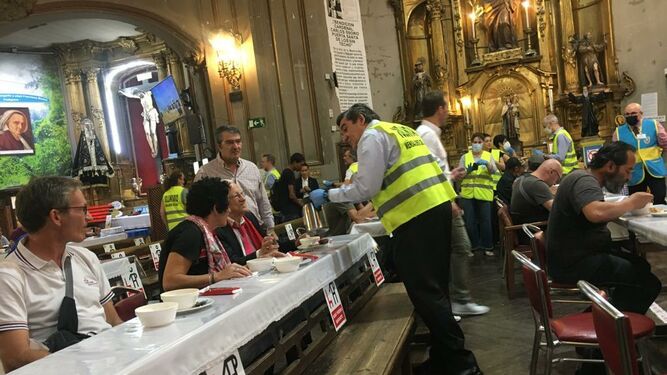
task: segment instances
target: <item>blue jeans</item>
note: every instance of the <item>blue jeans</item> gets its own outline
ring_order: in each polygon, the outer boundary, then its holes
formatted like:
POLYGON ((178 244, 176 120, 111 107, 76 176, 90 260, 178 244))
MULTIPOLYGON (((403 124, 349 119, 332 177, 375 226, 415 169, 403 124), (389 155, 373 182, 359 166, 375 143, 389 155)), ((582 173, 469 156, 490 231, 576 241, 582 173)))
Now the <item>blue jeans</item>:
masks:
POLYGON ((473 250, 493 250, 493 237, 491 225, 491 202, 474 199, 461 198, 461 206, 464 211, 464 218, 468 235, 473 250))

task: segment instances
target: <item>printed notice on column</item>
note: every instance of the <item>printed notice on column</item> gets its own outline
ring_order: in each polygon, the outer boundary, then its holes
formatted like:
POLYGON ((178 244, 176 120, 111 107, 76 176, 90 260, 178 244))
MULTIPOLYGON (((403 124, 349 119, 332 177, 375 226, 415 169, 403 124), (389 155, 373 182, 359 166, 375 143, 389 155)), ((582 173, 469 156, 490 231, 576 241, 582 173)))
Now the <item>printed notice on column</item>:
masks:
POLYGON ((324 0, 331 53, 333 69, 336 75, 338 85, 337 92, 341 111, 356 103, 364 103, 372 107, 372 103, 367 64, 365 46, 362 27, 360 9, 358 0, 324 0))

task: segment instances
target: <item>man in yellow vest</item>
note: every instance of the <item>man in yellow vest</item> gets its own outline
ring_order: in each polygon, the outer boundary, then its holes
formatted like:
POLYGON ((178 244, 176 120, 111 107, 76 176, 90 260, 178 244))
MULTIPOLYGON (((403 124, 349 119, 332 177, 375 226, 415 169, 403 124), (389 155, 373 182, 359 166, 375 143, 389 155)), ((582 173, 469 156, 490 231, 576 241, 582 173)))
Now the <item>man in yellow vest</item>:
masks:
POLYGON ((636 192, 645 192, 649 189, 653 195, 655 204, 664 204, 666 192, 665 178, 667 171, 662 155, 667 148, 667 134, 663 126, 655 120, 643 118, 642 107, 637 103, 629 103, 625 109, 625 117, 626 123, 618 127, 613 134, 612 140, 627 143, 636 149, 636 162, 628 187, 630 195, 636 192))
POLYGON ((275 168, 275 164, 276 160, 275 156, 271 154, 263 154, 261 160, 261 164, 262 168, 261 172, 263 173, 262 178, 262 183, 268 194, 270 196, 271 189, 274 183, 280 179, 281 175, 279 171, 275 168))
POLYGON ((392 233, 395 247, 394 263, 415 308, 431 332, 432 344, 429 360, 419 367, 418 373, 433 374, 481 374, 474 355, 464 347, 464 336, 452 313, 448 291, 450 254, 451 250, 452 201, 456 195, 436 160, 417 133, 411 128, 397 124, 382 122, 377 114, 365 104, 355 104, 346 111, 340 123, 341 138, 357 150, 359 170, 352 183, 329 191, 318 190, 311 192, 311 199, 316 206, 322 204, 327 198, 334 202, 353 202, 371 199, 387 233, 392 233))
MULTIPOLYGON (((578 169, 578 162, 572 138, 568 132, 564 128, 560 126, 558 118, 553 114, 549 114, 543 120, 547 135, 553 135, 552 154, 543 155, 546 158, 552 158, 557 160, 561 163, 563 171, 563 176, 565 176, 575 169, 578 169)), ((533 154, 538 156, 543 153, 539 150, 533 150, 533 154)))
POLYGON ((497 183, 498 183, 505 169, 505 160, 501 156, 501 150, 494 148, 491 135, 487 133, 484 133, 483 149, 491 154, 497 167, 496 172, 492 174, 494 185, 494 192, 496 189, 497 183))
POLYGON ((186 206, 187 189, 184 188, 185 180, 184 174, 181 171, 177 170, 170 174, 170 175, 164 182, 165 193, 163 195, 160 211, 164 222, 168 229, 170 230, 187 217, 186 206))

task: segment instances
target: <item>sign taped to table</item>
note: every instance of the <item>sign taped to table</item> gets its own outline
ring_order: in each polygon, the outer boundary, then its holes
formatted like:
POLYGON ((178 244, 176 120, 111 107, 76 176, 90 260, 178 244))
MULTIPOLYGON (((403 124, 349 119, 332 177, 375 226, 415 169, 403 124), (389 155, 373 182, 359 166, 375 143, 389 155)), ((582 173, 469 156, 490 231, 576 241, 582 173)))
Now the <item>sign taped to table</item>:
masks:
POLYGON ((346 316, 338 290, 336 285, 334 281, 331 281, 327 286, 323 288, 325 299, 327 303, 335 330, 338 331, 346 322, 346 316))
POLYGON ((374 249, 367 254, 376 285, 380 286, 385 280, 384 276, 378 261, 374 249))
POLYGON ((223 362, 205 371, 205 375, 246 375, 238 350, 233 353, 225 358, 223 362))

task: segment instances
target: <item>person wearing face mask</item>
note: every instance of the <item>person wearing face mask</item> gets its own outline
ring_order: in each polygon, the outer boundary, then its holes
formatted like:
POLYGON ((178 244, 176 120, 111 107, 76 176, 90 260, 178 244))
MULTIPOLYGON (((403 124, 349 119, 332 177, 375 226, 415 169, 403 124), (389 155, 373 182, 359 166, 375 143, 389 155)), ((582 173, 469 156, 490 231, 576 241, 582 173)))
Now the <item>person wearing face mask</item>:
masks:
POLYGON ((617 128, 612 137, 613 141, 619 141, 629 144, 637 150, 635 166, 628 184, 629 192, 631 193, 650 190, 653 195, 655 204, 664 204, 666 192, 665 179, 667 171, 662 155, 667 148, 667 134, 661 124, 654 120, 643 118, 643 113, 640 105, 636 103, 629 103, 625 109, 625 124, 617 128))
POLYGON ((644 314, 655 299, 661 289, 661 284, 657 277, 651 273, 650 266, 645 259, 621 250, 617 244, 613 243, 607 223, 615 220, 628 211, 644 207, 653 200, 653 196, 645 192, 636 192, 624 200, 613 202, 604 201, 603 187, 613 193, 618 193, 630 178, 636 161, 636 156, 633 147, 623 142, 614 142, 600 148, 589 164, 590 170, 578 170, 565 177, 560 184, 549 217, 547 233, 547 257, 548 271, 554 282, 567 283, 575 283, 579 280, 585 280, 599 287, 612 287, 609 300, 620 310, 644 314))
POLYGON ((491 214, 491 204, 493 200, 495 184, 491 175, 496 172, 497 168, 491 153, 483 150, 484 134, 477 133, 472 135, 472 150, 462 156, 459 163, 459 167, 464 167, 467 172, 461 183, 461 205, 464 211, 464 217, 468 234, 473 250, 483 250, 489 256, 493 256, 493 236, 491 214))
MULTIPOLYGON (((543 120, 546 132, 549 137, 553 136, 552 150, 554 154, 548 154, 544 155, 544 158, 556 159, 561 163, 563 170, 563 175, 567 175, 579 166, 574 147, 574 143, 571 136, 564 128, 560 126, 558 118, 554 114, 549 114, 543 120)), ((533 150, 533 155, 540 156, 544 154, 539 150, 533 150)))

